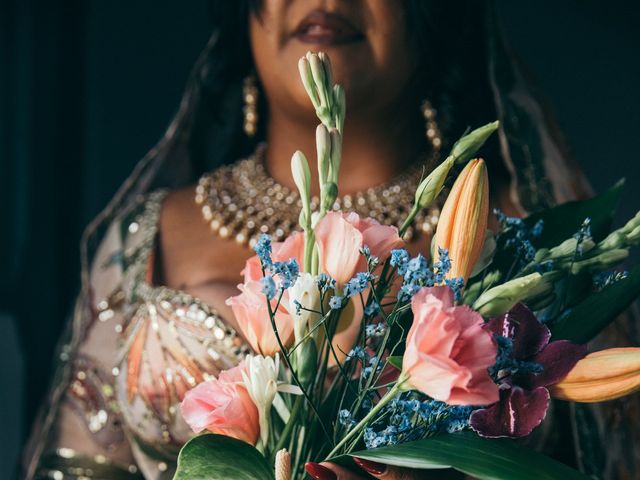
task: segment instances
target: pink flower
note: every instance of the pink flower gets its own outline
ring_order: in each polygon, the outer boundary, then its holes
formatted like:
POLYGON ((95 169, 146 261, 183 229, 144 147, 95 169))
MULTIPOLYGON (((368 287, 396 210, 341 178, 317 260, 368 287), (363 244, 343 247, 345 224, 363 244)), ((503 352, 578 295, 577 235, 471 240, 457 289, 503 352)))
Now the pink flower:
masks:
MULTIPOLYGON (((264 356, 271 356, 280 350, 270 319, 266 296, 262 292, 262 284, 255 280, 249 280, 244 284, 237 285, 242 293, 226 300, 226 304, 231 306, 240 331, 254 351, 264 356)), ((284 345, 289 346, 293 340, 294 328, 294 323, 286 307, 288 303, 288 293, 286 290, 275 314, 275 322, 280 338, 284 345)), ((278 300, 274 298, 271 302, 272 311, 274 311, 278 300)))
POLYGON ((408 382, 413 388, 417 389, 437 400, 453 405, 486 405, 497 401, 499 397, 497 386, 490 377, 487 369, 495 363, 497 348, 490 333, 483 329, 483 318, 467 306, 455 306, 451 289, 445 286, 423 288, 412 298, 413 323, 406 340, 406 348, 403 360, 403 375, 408 375, 408 382))
POLYGON ((229 370, 221 372, 218 378, 201 383, 187 392, 180 406, 181 413, 184 419, 194 432, 198 433, 206 429, 214 433, 230 436, 254 445, 257 441, 259 434, 259 420, 258 411, 249 394, 243 382, 241 373, 245 366, 244 361, 237 366, 229 370))
POLYGON ((395 227, 381 225, 375 220, 368 218, 361 218, 355 213, 347 213, 329 212, 317 225, 315 231, 319 251, 321 270, 336 280, 337 284, 341 286, 348 282, 358 271, 366 271, 366 260, 359 250, 364 246, 368 246, 372 255, 380 258, 381 262, 389 255, 391 250, 402 247, 404 243, 395 227))

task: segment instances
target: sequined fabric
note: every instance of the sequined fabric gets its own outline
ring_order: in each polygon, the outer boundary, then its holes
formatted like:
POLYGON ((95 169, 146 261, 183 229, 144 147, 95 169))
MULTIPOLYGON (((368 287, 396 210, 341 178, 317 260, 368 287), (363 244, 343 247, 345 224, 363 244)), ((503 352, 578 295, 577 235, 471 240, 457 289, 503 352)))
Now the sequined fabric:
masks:
POLYGON ((178 404, 188 389, 239 362, 250 350, 212 308, 191 295, 151 283, 152 267, 160 208, 166 192, 158 191, 140 199, 129 213, 112 222, 96 254, 90 277, 89 291, 77 301, 75 325, 84 325, 77 347, 67 343, 60 349, 60 360, 66 364, 67 378, 58 380, 52 395, 59 395, 58 409, 44 413, 40 421, 43 435, 34 435, 31 444, 27 478, 78 478, 171 478, 179 448, 193 434, 179 414, 178 404))

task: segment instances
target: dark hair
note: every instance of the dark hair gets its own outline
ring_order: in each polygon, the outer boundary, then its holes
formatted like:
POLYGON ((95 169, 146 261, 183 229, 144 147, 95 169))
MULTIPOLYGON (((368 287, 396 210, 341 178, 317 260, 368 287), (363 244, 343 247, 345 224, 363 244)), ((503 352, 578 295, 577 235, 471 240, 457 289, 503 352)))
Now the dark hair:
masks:
MULTIPOLYGON (((421 60, 421 75, 417 76, 425 95, 437 109, 439 123, 446 143, 456 139, 470 126, 474 127, 496 119, 496 114, 488 79, 487 42, 488 37, 487 26, 488 2, 483 0, 404 0, 408 30, 421 60)), ((261 2, 257 0, 209 0, 211 19, 218 38, 210 52, 206 67, 201 72, 203 108, 199 108, 193 121, 190 142, 190 152, 196 171, 203 171, 248 155, 263 138, 265 125, 261 122, 256 136, 250 140, 242 133, 241 85, 243 78, 253 70, 253 62, 249 44, 248 22, 250 12, 260 13, 261 2)), ((505 170, 499 160, 496 165, 500 171, 505 170)), ((263 112, 266 106, 263 100, 259 106, 263 112)), ((495 145, 496 155, 490 155, 498 160, 499 154, 495 145)), ((262 122, 266 115, 260 115, 262 122)))

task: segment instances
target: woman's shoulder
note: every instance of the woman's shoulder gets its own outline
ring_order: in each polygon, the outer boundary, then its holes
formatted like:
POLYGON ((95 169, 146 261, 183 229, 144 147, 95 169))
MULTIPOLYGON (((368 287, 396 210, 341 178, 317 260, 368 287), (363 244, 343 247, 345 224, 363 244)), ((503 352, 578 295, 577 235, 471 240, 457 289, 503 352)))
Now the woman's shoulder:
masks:
POLYGON ((157 250, 160 256, 159 260, 156 264, 158 268, 158 277, 163 284, 179 288, 204 284, 213 281, 229 281, 235 284, 239 278, 239 273, 248 254, 248 250, 230 240, 221 238, 213 233, 204 218, 200 207, 195 201, 195 184, 169 192, 163 202, 158 221, 157 250))

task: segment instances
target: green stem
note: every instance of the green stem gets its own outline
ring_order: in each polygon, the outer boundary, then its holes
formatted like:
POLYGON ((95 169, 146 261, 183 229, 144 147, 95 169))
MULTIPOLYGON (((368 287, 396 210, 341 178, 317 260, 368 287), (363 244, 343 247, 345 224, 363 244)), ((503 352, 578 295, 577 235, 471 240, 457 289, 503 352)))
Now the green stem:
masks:
POLYGON ((417 214, 419 213, 420 209, 415 203, 412 207, 412 208, 407 217, 401 226, 399 230, 399 236, 402 238, 404 234, 409 227, 413 222, 417 214))
POLYGON ((313 274, 312 268, 313 260, 313 253, 315 245, 315 236, 313 231, 309 225, 304 231, 305 242, 304 261, 304 271, 308 272, 313 274))
POLYGON ((364 418, 351 430, 348 433, 333 449, 327 456, 327 460, 333 457, 348 441, 368 424, 399 392, 404 379, 401 377, 391 390, 389 390, 385 396, 380 400, 364 418))
POLYGON ((302 407, 304 398, 303 396, 298 396, 295 401, 288 421, 285 426, 279 438, 273 451, 274 455, 280 450, 284 447, 284 445, 296 424, 296 421, 302 407))

